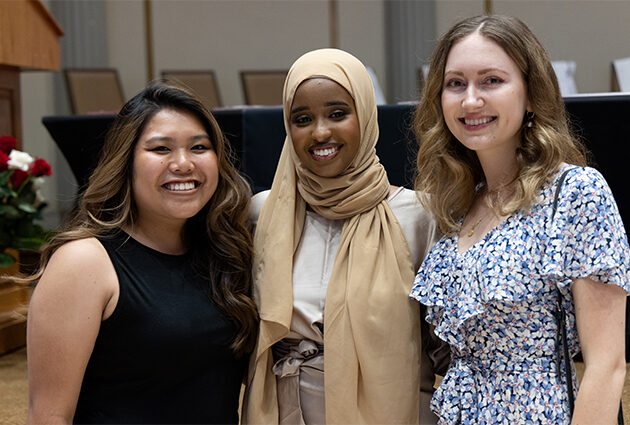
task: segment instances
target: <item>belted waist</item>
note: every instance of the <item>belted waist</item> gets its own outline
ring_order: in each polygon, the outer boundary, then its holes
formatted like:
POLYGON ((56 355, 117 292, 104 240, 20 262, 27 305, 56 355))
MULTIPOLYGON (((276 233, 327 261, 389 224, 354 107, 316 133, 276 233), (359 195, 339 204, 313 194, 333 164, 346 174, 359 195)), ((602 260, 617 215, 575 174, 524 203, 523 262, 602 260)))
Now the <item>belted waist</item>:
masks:
POLYGON ((289 339, 285 339, 273 345, 272 350, 275 363, 272 369, 275 375, 280 377, 293 376, 299 374, 299 368, 306 362, 319 356, 323 356, 324 352, 324 346, 308 339, 297 340, 289 339))

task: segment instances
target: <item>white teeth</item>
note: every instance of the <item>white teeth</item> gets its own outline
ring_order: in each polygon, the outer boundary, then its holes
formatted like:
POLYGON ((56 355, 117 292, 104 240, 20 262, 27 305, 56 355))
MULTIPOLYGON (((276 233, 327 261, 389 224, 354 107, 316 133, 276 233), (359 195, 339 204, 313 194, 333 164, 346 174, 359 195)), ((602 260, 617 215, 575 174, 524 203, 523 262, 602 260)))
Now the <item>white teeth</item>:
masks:
POLYGON ((193 182, 186 182, 184 183, 174 183, 166 184, 166 188, 169 190, 176 191, 181 191, 190 190, 195 188, 195 183, 193 182))
POLYGON ((484 124, 491 121, 493 119, 490 117, 486 117, 488 118, 476 119, 472 120, 468 119, 464 119, 466 125, 477 125, 484 124))
POLYGON ((338 146, 333 148, 317 149, 313 149, 313 153, 317 156, 327 156, 332 154, 338 150, 338 146))

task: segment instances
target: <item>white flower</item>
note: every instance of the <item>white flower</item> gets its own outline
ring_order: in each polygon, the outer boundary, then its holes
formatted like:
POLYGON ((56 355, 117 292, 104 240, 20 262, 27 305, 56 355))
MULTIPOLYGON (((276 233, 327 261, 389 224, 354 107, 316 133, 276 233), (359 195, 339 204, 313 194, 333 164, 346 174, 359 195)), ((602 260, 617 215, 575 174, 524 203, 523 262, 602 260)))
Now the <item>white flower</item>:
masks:
POLYGON ((32 177, 33 189, 35 190, 40 190, 45 182, 45 181, 43 177, 34 177, 33 179, 32 177))
POLYGON ((36 194, 36 198, 35 205, 36 207, 43 203, 47 202, 46 201, 45 197, 42 195, 41 190, 44 183, 44 178, 42 177, 37 177, 32 179, 33 186, 32 187, 36 194))
POLYGON ((8 169, 19 169, 23 171, 28 171, 30 165, 34 162, 34 158, 26 152, 19 151, 15 149, 13 149, 10 154, 8 164, 8 169))

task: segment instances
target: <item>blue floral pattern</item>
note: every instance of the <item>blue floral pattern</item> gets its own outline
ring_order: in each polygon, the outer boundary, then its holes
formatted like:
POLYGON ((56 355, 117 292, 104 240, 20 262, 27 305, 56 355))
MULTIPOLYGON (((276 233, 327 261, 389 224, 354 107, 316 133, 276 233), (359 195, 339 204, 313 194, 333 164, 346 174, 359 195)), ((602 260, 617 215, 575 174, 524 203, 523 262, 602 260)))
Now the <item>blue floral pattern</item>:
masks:
POLYGON ((566 312, 569 345, 572 356, 579 351, 571 286, 573 278, 588 277, 603 283, 619 285, 629 292, 630 250, 621 218, 609 187, 600 173, 592 168, 565 166, 551 183, 541 189, 536 203, 530 210, 510 216, 464 253, 457 252, 457 235, 442 238, 434 247, 417 274, 410 296, 428 306, 427 321, 435 326, 436 335, 451 345, 452 363, 431 403, 442 424, 568 424, 568 406, 563 366, 558 374, 555 350, 556 322, 554 317, 557 286, 561 291, 566 312), (567 167, 571 167, 559 195, 556 215, 552 223, 550 218, 555 190, 559 176, 567 167))

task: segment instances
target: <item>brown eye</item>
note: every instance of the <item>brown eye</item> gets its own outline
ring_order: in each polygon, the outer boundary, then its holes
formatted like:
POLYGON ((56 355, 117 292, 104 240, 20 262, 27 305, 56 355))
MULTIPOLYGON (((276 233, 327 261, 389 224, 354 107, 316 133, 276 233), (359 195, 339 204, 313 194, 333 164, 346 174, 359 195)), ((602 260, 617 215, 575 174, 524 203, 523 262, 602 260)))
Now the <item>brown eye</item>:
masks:
POLYGON ((487 84, 493 85, 494 84, 498 84, 502 82, 503 82, 503 80, 497 77, 488 77, 484 82, 487 84))
POLYGON ((210 148, 212 147, 205 145, 201 144, 197 144, 192 147, 192 150, 203 151, 212 149, 210 148))
POLYGON ((308 116, 304 115, 297 115, 292 119, 292 123, 298 125, 304 125, 309 123, 310 122, 310 118, 308 116))
POLYGON ((347 115, 346 111, 342 110, 335 110, 330 114, 330 118, 335 119, 339 119, 343 118, 347 115))

